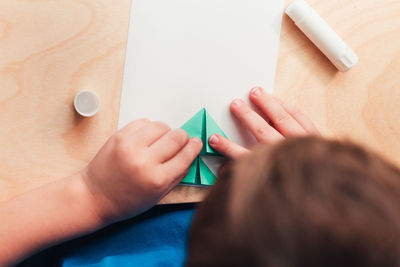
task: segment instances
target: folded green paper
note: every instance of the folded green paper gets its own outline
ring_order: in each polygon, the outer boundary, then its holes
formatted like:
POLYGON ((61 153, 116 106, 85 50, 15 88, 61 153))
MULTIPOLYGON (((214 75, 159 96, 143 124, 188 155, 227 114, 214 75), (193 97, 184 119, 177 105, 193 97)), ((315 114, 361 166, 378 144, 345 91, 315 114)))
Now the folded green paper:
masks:
POLYGON ((186 177, 182 180, 182 184, 204 186, 208 186, 214 184, 216 178, 212 171, 208 167, 201 158, 200 156, 222 156, 210 147, 208 141, 211 135, 215 134, 219 134, 225 137, 227 137, 215 121, 210 115, 205 108, 203 108, 187 122, 180 128, 184 129, 188 133, 189 137, 196 137, 202 140, 203 144, 203 147, 199 156, 195 160, 192 164, 186 177))

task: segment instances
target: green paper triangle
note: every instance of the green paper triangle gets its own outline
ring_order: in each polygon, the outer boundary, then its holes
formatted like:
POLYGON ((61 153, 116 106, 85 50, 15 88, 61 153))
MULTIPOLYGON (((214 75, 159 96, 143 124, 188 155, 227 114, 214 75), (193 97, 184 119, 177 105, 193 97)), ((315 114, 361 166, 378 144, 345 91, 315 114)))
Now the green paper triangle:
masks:
POLYGON ((205 115, 206 119, 205 118, 206 124, 206 140, 205 145, 206 143, 206 149, 205 149, 207 154, 211 154, 220 155, 220 154, 211 148, 208 141, 212 134, 218 134, 226 138, 227 138, 226 134, 225 134, 215 121, 207 111, 205 111, 205 115))
POLYGON ((208 142, 211 135, 215 134, 219 134, 227 138, 226 134, 222 130, 204 107, 180 128, 184 129, 187 132, 190 138, 195 137, 199 138, 203 143, 203 147, 200 155, 221 155, 211 148, 208 142))
POLYGON ((204 116, 204 111, 206 110, 202 109, 182 126, 181 129, 185 130, 188 134, 190 138, 195 137, 196 137, 202 140, 203 142, 203 122, 205 115, 204 116))
POLYGON ((199 165, 200 181, 201 185, 208 186, 213 185, 215 181, 216 178, 214 174, 213 173, 204 162, 202 159, 199 159, 199 165))
POLYGON ((181 181, 182 183, 195 184, 196 184, 196 180, 199 180, 195 178, 199 177, 198 176, 198 164, 199 159, 197 156, 196 158, 192 163, 189 169, 189 171, 185 178, 181 181))
POLYGON ((190 138, 195 137, 199 138, 203 142, 203 146, 202 150, 200 154, 202 155, 205 153, 206 149, 204 140, 205 138, 205 109, 203 108, 180 128, 184 130, 188 133, 188 134, 190 138))
MULTIPOLYGON (((212 156, 222 156, 210 147, 208 141, 211 135, 215 134, 219 134, 227 138, 225 134, 218 125, 205 108, 203 108, 181 127, 181 128, 187 132, 190 138, 195 137, 201 139, 203 143, 203 147, 200 153, 203 157, 205 155, 212 156)), ((198 156, 192 164, 186 177, 182 180, 182 184, 202 185, 206 186, 211 185, 215 182, 215 176, 205 163, 198 156)))

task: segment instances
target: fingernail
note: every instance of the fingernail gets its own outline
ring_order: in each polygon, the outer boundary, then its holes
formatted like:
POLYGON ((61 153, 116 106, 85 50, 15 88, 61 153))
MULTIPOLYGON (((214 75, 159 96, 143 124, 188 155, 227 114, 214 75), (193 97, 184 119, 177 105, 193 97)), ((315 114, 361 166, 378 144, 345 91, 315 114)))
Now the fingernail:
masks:
POLYGON ((251 94, 255 96, 259 96, 261 95, 263 91, 262 88, 257 86, 258 87, 254 87, 251 91, 251 94))
POLYGON ((238 99, 234 100, 232 104, 237 107, 239 107, 243 104, 242 100, 238 99))
POLYGON ((214 135, 212 135, 209 139, 209 143, 210 145, 214 145, 218 144, 219 140, 218 136, 214 135))
POLYGON ((199 138, 195 137, 192 138, 193 142, 194 142, 202 144, 202 142, 199 138))

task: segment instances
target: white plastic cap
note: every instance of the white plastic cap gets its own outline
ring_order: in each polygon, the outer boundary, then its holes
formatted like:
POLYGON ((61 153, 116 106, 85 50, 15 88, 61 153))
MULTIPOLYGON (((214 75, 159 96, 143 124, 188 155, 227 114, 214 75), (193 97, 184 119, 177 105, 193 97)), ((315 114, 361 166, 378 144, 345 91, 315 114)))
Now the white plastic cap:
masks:
POLYGON ((74 106, 77 113, 84 117, 91 117, 93 116, 99 111, 101 104, 99 96, 94 92, 89 90, 82 90, 77 93, 74 99, 74 106))
POLYGON ((349 70, 358 62, 359 58, 355 52, 351 49, 349 48, 348 47, 342 57, 337 60, 335 65, 340 71, 345 72, 349 70))
POLYGON ((286 14, 290 17, 301 30, 326 56, 339 70, 345 72, 352 68, 358 61, 358 56, 319 15, 305 0, 295 0, 290 4, 286 10, 286 14))
POLYGON ((286 14, 296 23, 300 22, 307 12, 308 8, 307 3, 304 2, 306 1, 300 0, 295 0, 288 6, 286 10, 286 14))

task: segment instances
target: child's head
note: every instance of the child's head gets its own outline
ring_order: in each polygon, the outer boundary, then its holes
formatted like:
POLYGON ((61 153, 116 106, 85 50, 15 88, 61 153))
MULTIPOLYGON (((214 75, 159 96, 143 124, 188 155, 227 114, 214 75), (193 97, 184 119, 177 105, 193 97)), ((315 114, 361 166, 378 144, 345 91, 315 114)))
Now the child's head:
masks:
POLYGON ((284 141, 273 147, 261 147, 255 152, 223 171, 217 183, 196 214, 190 235, 187 266, 282 266, 286 267, 299 266, 400 266, 400 170, 374 154, 352 144, 309 137, 284 141))

